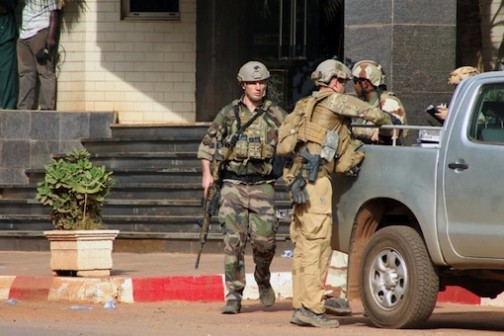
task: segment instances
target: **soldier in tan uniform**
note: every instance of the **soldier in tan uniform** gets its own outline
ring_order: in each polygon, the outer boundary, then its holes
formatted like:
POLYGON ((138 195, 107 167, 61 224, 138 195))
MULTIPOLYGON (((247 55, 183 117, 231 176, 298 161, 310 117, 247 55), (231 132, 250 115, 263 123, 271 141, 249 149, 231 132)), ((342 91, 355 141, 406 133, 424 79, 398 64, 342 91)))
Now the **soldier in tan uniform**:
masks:
POLYGON ((201 160, 203 173, 202 186, 206 197, 209 188, 214 182, 211 167, 213 160, 222 161, 221 177, 223 181, 220 193, 219 221, 224 229, 224 254, 225 282, 227 290, 226 303, 221 312, 225 314, 236 314, 240 312, 242 297, 245 286, 245 271, 244 256, 246 243, 250 241, 252 248, 255 265, 254 277, 258 285, 261 304, 266 307, 275 303, 275 294, 270 284, 270 265, 275 254, 278 223, 275 212, 274 199, 274 184, 279 176, 273 170, 273 160, 277 138, 277 129, 286 114, 284 110, 265 98, 267 83, 270 73, 264 64, 252 60, 240 68, 237 78, 243 90, 243 96, 221 109, 211 124, 199 147, 198 156, 201 160), (237 131, 247 124, 249 124, 243 132, 237 131))
MULTIPOLYGON (((463 66, 458 68, 451 72, 448 79, 448 83, 456 87, 463 79, 477 75, 479 72, 475 67, 469 66, 463 66)), ((436 107, 437 111, 434 116, 443 121, 445 120, 448 114, 448 106, 445 104, 441 104, 436 107)))
MULTIPOLYGON (((360 98, 372 105, 391 115, 394 124, 403 125, 407 124, 405 108, 399 98, 393 93, 384 89, 385 81, 385 75, 380 64, 371 60, 365 60, 355 63, 352 70, 355 91, 360 98)), ((366 143, 392 144, 394 139, 390 137, 384 136, 379 134, 378 129, 372 128, 354 127, 352 131, 355 137, 366 143)), ((400 140, 407 135, 405 131, 394 131, 393 136, 398 144, 402 141, 400 140)), ((355 123, 372 124, 358 118, 355 123)))
POLYGON ((331 328, 338 327, 339 321, 327 318, 324 303, 324 280, 327 270, 331 252, 332 212, 332 188, 329 176, 337 171, 338 159, 353 149, 349 126, 353 118, 362 118, 377 125, 391 124, 390 116, 379 109, 345 93, 347 83, 351 78, 350 70, 339 61, 329 59, 319 64, 311 77, 319 89, 313 95, 327 95, 314 108, 311 121, 325 128, 326 138, 338 138, 334 151, 328 156, 325 145, 308 140, 297 148, 295 158, 289 172, 284 177, 288 183, 293 203, 293 217, 290 228, 290 236, 295 245, 292 270, 293 284, 293 312, 291 323, 318 327, 331 328), (311 162, 304 157, 313 157, 318 159, 311 162), (321 163, 318 167, 313 165, 319 158, 321 163))

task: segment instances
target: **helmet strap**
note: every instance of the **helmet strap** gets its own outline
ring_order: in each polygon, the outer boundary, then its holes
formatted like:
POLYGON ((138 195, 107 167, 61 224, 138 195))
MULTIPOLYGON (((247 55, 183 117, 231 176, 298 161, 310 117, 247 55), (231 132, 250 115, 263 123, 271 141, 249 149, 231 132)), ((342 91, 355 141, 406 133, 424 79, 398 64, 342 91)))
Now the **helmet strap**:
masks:
POLYGON ((361 92, 364 97, 367 100, 368 97, 371 93, 376 91, 376 88, 374 87, 375 86, 369 85, 371 88, 366 89, 364 84, 363 86, 363 82, 365 81, 369 81, 366 79, 359 79, 358 82, 359 87, 360 85, 361 92))

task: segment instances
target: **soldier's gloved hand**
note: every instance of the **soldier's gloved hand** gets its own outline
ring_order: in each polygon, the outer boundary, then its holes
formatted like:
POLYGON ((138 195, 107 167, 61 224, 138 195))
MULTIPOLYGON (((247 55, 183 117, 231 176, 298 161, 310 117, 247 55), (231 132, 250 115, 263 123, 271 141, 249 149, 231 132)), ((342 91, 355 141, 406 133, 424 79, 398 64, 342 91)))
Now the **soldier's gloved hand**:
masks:
POLYGON ((303 204, 308 202, 309 197, 307 192, 305 188, 306 184, 306 182, 303 177, 298 175, 294 180, 288 187, 288 188, 290 192, 293 203, 299 204, 303 204))
POLYGON ((359 173, 360 169, 360 167, 356 166, 354 167, 353 167, 346 172, 345 171, 345 176, 350 177, 357 177, 359 173))

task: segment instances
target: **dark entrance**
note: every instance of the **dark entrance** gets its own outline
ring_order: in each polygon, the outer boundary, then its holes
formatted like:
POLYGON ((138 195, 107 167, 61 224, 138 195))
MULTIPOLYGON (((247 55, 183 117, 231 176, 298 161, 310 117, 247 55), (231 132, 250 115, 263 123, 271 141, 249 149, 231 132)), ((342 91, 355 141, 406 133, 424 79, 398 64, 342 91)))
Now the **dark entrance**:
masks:
POLYGON ((309 75, 320 61, 333 57, 341 58, 343 54, 343 1, 331 0, 322 1, 304 0, 249 0, 245 1, 227 0, 197 0, 197 60, 196 83, 197 121, 210 121, 222 107, 240 96, 241 92, 236 80, 238 69, 244 63, 250 60, 262 61, 270 70, 272 74, 269 84, 268 97, 289 111, 297 99, 309 93, 313 88, 309 75))

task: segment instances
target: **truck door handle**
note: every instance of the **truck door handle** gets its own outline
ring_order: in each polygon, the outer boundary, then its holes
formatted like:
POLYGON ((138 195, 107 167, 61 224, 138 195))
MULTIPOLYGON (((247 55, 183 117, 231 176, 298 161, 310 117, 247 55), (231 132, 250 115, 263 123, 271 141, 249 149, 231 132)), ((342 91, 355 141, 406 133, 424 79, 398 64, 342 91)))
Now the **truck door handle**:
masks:
POLYGON ((464 162, 457 162, 453 163, 449 163, 448 165, 448 168, 456 170, 464 170, 469 168, 468 164, 467 164, 464 162))

